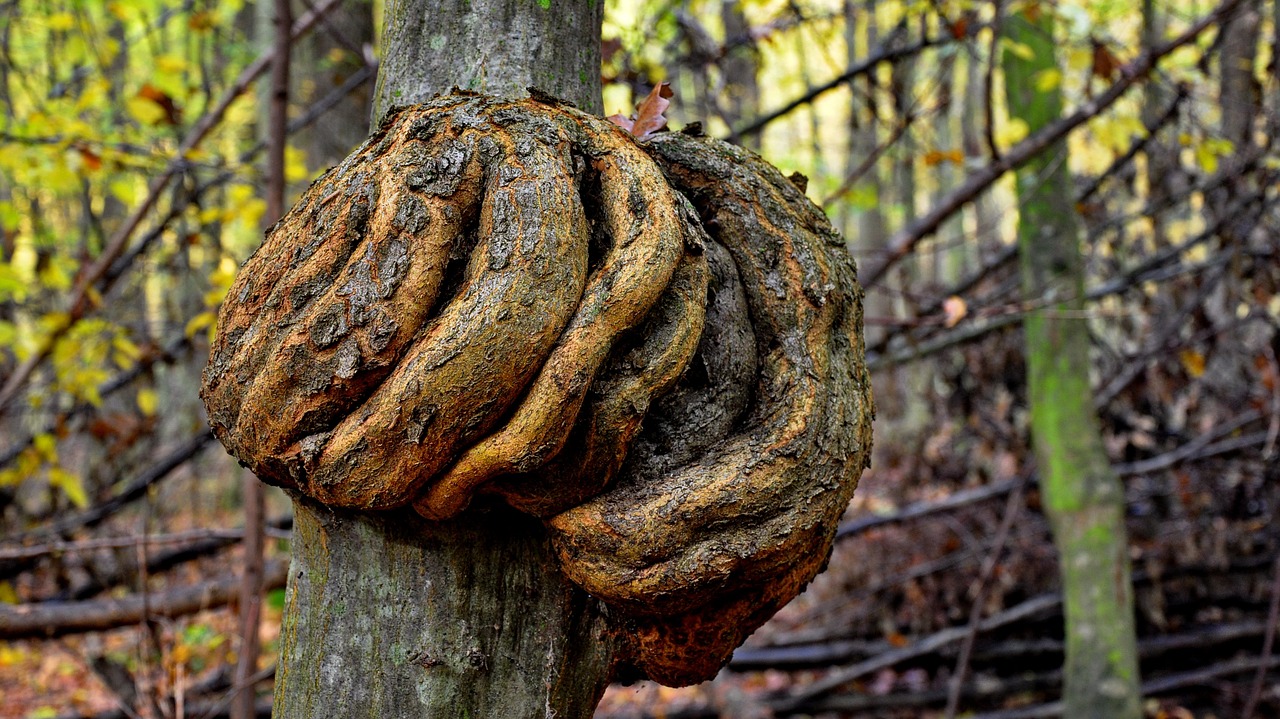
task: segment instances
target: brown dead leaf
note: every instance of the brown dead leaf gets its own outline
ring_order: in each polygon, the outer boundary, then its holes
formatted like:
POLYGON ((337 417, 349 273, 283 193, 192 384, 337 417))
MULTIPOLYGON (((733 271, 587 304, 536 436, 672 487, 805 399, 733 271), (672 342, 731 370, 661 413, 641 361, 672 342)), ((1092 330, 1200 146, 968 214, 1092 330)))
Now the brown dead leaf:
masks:
POLYGON ((663 114, 670 105, 669 98, 674 94, 668 83, 663 82, 658 84, 637 107, 637 113, 631 118, 626 118, 620 115, 613 115, 606 119, 627 130, 639 140, 643 140, 655 133, 666 128, 667 124, 667 119, 663 114))
POLYGON ((192 14, 188 20, 188 28, 198 33, 210 30, 216 27, 217 23, 217 18, 215 14, 209 11, 201 11, 192 14))
POLYGON ((945 151, 936 149, 925 152, 922 158, 924 164, 929 167, 937 166, 945 162, 949 162, 956 165, 962 165, 964 162, 964 155, 961 150, 955 149, 945 151))
POLYGON ((180 125, 182 112, 170 95, 148 83, 143 85, 137 93, 138 97, 151 101, 160 107, 164 112, 164 122, 170 125, 180 125))
POLYGON ((602 61, 607 62, 623 49, 621 38, 601 39, 601 51, 602 61))
POLYGON ((1122 64, 1120 60, 1112 53, 1106 45, 1099 41, 1093 39, 1092 62, 1092 75, 1101 78, 1111 80, 1119 70, 1122 64))
POLYGON ((81 143, 74 146, 81 157, 85 168, 91 171, 96 171, 102 167, 102 158, 89 147, 81 143))
POLYGON ((114 457, 135 444, 154 429, 155 417, 142 417, 135 414, 123 412, 115 412, 93 419, 88 428, 89 433, 100 442, 107 446, 107 455, 114 457))
POLYGON ((1193 349, 1185 348, 1179 351, 1179 358, 1184 368, 1191 377, 1198 378, 1202 376, 1205 370, 1206 360, 1203 354, 1193 349))
POLYGON ((953 327, 962 319, 967 315, 967 303, 960 297, 954 295, 945 299, 942 304, 945 317, 944 325, 948 328, 953 327))
POLYGON ((630 132, 634 126, 634 122, 632 119, 620 114, 615 114, 607 117, 606 119, 616 125, 630 132))

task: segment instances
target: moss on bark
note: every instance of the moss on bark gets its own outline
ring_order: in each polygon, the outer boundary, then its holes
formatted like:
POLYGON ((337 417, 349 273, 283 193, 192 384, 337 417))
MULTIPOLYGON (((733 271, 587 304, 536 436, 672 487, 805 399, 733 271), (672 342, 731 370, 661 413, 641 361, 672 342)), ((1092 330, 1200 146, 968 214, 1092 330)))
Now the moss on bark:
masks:
MULTIPOLYGON (((1089 373, 1089 333, 1084 317, 1083 288, 1084 276, 1079 223, 1073 206, 1066 143, 1061 141, 1017 171, 1020 211, 1018 230, 1023 293, 1029 300, 1044 299, 1046 307, 1029 312, 1025 325, 1033 441, 1040 473, 1043 505, 1053 528, 1062 578, 1066 624, 1064 714, 1070 717, 1139 717, 1141 713, 1130 573, 1124 519, 1123 487, 1110 468, 1093 404, 1089 373)), ((1011 117, 1023 119, 1032 133, 1060 117, 1062 104, 1060 89, 1042 83, 1043 73, 1057 69, 1054 53, 1052 13, 1032 8, 1015 13, 1006 23, 1009 39, 1026 47, 1028 54, 1006 50, 1004 60, 1006 93, 1011 117)))

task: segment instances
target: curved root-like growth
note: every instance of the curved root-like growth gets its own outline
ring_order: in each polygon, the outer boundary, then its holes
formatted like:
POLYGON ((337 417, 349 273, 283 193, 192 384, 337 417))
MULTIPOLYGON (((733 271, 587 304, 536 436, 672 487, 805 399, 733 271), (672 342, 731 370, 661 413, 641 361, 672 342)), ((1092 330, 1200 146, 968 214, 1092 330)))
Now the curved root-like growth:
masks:
MULTIPOLYGON (((648 146, 674 185, 698 206, 713 238, 731 254, 749 308, 759 364, 753 405, 740 419, 684 439, 682 450, 697 455, 672 467, 669 457, 636 455, 612 489, 550 520, 563 565, 572 580, 611 604, 629 608, 636 618, 636 635, 642 647, 687 647, 686 652, 641 652, 639 662, 649 675, 663 682, 711 676, 747 634, 798 593, 827 560, 837 522, 869 457, 872 409, 862 341, 860 293, 852 265, 825 217, 778 171, 754 155, 723 143, 670 134, 657 136, 648 146)), ((706 403, 686 403, 666 419, 699 418, 706 403)))
POLYGON ((260 477, 336 506, 381 510, 410 504, 428 519, 452 518, 483 494, 546 520, 568 577, 613 608, 618 628, 630 638, 631 662, 657 680, 677 685, 710 677, 742 639, 803 587, 827 560, 834 530, 869 453, 872 409, 862 347, 860 294, 851 263, 826 219, 778 172, 755 156, 715 141, 663 134, 643 148, 620 129, 568 107, 455 93, 391 115, 374 137, 310 188, 242 269, 223 308, 202 392, 216 436, 260 477))

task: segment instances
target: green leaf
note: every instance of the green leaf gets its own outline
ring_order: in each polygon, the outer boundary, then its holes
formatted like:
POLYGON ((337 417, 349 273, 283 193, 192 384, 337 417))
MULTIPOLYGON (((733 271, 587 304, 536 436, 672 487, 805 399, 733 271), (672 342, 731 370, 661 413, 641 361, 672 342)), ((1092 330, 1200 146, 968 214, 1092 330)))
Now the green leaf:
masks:
POLYGON ((15 268, 10 264, 0 263, 0 302, 12 300, 22 301, 25 297, 28 289, 27 284, 15 268))
POLYGON ((4 201, 0 203, 0 230, 13 231, 17 230, 21 214, 12 202, 4 201))
POLYGON ((211 311, 207 311, 198 314, 191 318, 187 323, 184 330, 185 336, 189 338, 193 337, 202 330, 214 327, 216 320, 216 314, 211 311))
POLYGON ((856 209, 864 211, 869 210, 877 206, 879 200, 877 188, 873 183, 857 183, 849 192, 849 200, 852 206, 856 209))
POLYGON ((1059 87, 1061 83, 1062 77, 1061 71, 1056 68, 1048 68, 1036 74, 1034 81, 1037 91, 1042 92, 1049 92, 1059 87))
POLYGON ((149 417, 153 416, 157 410, 158 401, 157 394, 153 388, 143 388, 138 391, 136 400, 139 408, 143 415, 149 417))
POLYGON ((1206 174, 1212 174, 1216 172, 1218 167, 1218 156, 1213 147, 1206 143, 1201 143, 1195 149, 1196 162, 1206 174))
POLYGON ((35 436, 33 440, 33 445, 36 450, 44 461, 52 463, 56 462, 58 457, 57 452, 57 444, 56 439, 52 434, 46 433, 42 433, 35 436))
POLYGON ((60 467, 55 466, 49 469, 49 479, 50 485, 59 488, 75 506, 82 509, 88 506, 88 499, 80 477, 60 467))
POLYGON ((1029 45, 1006 38, 1002 38, 1001 43, 1006 51, 1023 60, 1030 61, 1035 58, 1035 52, 1029 45))

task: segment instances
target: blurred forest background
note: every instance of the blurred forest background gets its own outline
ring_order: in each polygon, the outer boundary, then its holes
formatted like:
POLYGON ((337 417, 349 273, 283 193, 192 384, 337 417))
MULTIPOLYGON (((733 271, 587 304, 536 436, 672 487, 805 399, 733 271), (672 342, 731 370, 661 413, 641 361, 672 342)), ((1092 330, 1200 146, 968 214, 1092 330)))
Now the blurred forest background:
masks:
MULTIPOLYGON (((1043 162, 1058 139, 1068 143, 1046 166, 1070 172, 1067 201, 1084 247, 1083 316, 1090 342, 1092 400, 1113 471, 1123 479, 1145 712, 1153 718, 1280 716, 1280 674, 1272 647, 1279 594, 1280 274, 1278 2, 1259 0, 1019 0, 607 0, 603 45, 606 112, 627 114, 660 81, 672 85, 671 127, 697 124, 809 179, 807 193, 843 231, 867 292, 867 343, 879 408, 874 459, 848 512, 829 571, 750 640, 715 682, 679 691, 643 684, 610 689, 598 717, 1060 717, 1063 635, 1057 557, 1041 503, 1031 445, 1023 319, 1053 300, 1021 288, 1018 267, 1019 190, 1012 171, 1043 162), (1013 16, 1051 19, 1056 58, 1025 79, 1065 105, 1042 126, 1006 101, 1006 70, 1035 51, 1007 29, 1013 16)), ((244 640, 235 610, 245 558, 244 473, 209 435, 197 391, 220 299, 264 230, 269 69, 275 45, 272 3, 237 0, 0 0, 0 718, 226 716, 244 640)), ((369 0, 295 0, 283 170, 291 198, 366 137, 382 3, 369 0)), ((289 499, 267 490, 262 615, 249 695, 267 713, 289 548, 289 499)))

